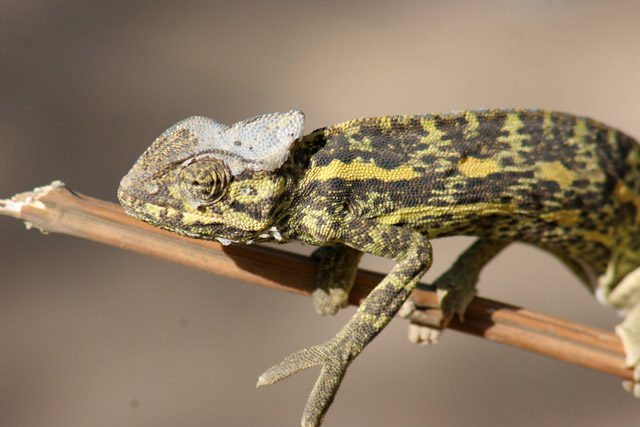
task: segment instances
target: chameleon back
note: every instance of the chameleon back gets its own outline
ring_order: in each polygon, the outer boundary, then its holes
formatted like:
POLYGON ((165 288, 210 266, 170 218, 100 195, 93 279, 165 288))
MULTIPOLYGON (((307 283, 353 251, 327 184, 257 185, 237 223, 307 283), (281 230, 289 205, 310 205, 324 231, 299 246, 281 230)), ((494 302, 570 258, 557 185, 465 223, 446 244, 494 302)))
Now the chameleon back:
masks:
POLYGON ((472 235, 522 241, 536 245, 557 255, 591 286, 610 269, 607 287, 613 286, 630 271, 639 266, 640 217, 640 149, 633 139, 596 121, 556 112, 529 110, 482 110, 439 115, 382 117, 354 120, 319 130, 305 137, 301 145, 316 147, 297 188, 298 199, 294 206, 323 218, 338 218, 347 210, 366 218, 373 218, 382 223, 416 229, 431 238, 453 235, 472 235), (632 256, 617 253, 622 248, 632 256))

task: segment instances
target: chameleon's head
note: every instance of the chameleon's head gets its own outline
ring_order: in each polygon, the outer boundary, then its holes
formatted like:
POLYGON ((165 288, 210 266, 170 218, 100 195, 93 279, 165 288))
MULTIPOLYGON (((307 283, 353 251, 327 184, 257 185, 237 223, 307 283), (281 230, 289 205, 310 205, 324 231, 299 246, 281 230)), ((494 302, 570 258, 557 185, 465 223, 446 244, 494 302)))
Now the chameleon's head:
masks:
POLYGON ((141 156, 120 183, 118 198, 128 214, 162 228, 188 236, 220 240, 224 243, 263 240, 273 222, 276 211, 285 191, 284 178, 277 172, 289 155, 291 144, 303 134, 304 116, 299 110, 260 116, 227 126, 205 117, 191 117, 181 121, 165 131, 141 156))

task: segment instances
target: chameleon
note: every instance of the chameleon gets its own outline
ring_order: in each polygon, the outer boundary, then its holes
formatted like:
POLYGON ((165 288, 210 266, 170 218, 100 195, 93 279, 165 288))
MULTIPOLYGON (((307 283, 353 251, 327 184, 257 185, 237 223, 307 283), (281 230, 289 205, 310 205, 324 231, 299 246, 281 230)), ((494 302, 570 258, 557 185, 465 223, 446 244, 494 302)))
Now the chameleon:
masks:
POLYGON ((526 242, 552 254, 568 267, 601 301, 626 314, 616 329, 625 349, 627 367, 634 370, 634 380, 628 388, 640 398, 640 146, 632 137, 592 119, 552 111, 520 109, 490 109, 439 114, 387 116, 352 120, 303 134, 304 114, 296 110, 262 115, 227 126, 200 115, 184 119, 163 132, 141 156, 121 181, 117 196, 128 214, 166 230, 194 238, 216 240, 224 244, 301 241, 320 247, 313 253, 319 264, 313 301, 319 314, 332 314, 345 305, 363 252, 391 259, 396 265, 364 300, 353 316, 332 339, 291 355, 259 376, 258 386, 272 384, 302 370, 321 365, 321 372, 306 404, 301 421, 302 426, 320 425, 343 379, 348 366, 401 309, 432 262, 431 239, 455 235, 477 236, 477 240, 434 283, 445 320, 462 315, 476 293, 476 283, 483 267, 512 242, 526 242))

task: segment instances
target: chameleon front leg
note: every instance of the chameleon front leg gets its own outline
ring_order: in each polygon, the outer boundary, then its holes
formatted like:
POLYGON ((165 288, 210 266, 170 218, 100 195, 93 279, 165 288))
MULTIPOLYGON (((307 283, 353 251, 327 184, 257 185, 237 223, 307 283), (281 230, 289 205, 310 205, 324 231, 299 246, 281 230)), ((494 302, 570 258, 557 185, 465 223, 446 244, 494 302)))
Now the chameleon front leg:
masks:
MULTIPOLYGON (((433 282, 438 298, 443 317, 443 326, 444 328, 456 314, 462 320, 467 307, 477 293, 476 285, 481 271, 501 250, 512 242, 508 240, 487 238, 482 237, 477 239, 466 251, 462 253, 451 267, 433 282)), ((441 330, 411 323, 408 335, 410 342, 421 343, 435 343, 440 336, 441 330)), ((416 310, 422 309, 409 299, 402 310, 402 317, 408 317, 416 310)))
POLYGON ((272 384, 309 367, 321 365, 322 369, 319 377, 309 397, 303 413, 302 426, 316 426, 320 424, 338 389, 348 366, 364 348, 390 321, 409 296, 424 272, 430 267, 432 259, 431 246, 426 237, 415 231, 377 223, 353 217, 343 228, 346 232, 343 238, 344 243, 358 250, 393 259, 397 264, 385 278, 371 292, 360 306, 355 314, 336 336, 325 343, 297 352, 263 373, 259 379, 257 386, 272 384), (361 232, 369 229, 368 233, 361 232))
POLYGON ((317 313, 322 315, 335 314, 339 309, 347 306, 349 294, 353 286, 359 262, 362 257, 363 252, 347 246, 330 246, 322 247, 313 252, 312 256, 318 263, 318 271, 316 277, 316 287, 313 294, 313 300, 315 309, 317 313))

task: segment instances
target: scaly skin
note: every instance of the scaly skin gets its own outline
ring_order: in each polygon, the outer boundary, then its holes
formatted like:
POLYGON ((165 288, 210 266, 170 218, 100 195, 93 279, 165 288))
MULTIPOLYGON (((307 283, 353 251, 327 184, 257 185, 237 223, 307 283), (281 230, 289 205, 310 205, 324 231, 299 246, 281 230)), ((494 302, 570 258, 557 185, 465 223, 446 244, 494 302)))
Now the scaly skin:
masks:
POLYGON ((480 237, 436 283, 446 318, 462 313, 476 292, 475 285, 483 266, 512 241, 527 242, 556 255, 601 299, 630 314, 618 328, 627 352, 627 364, 636 370, 636 383, 629 388, 640 396, 640 244, 640 149, 633 139, 593 120, 555 112, 531 110, 481 110, 438 115, 384 117, 354 120, 319 130, 301 138, 303 114, 295 111, 262 116, 228 127, 204 118, 188 118, 163 133, 145 153, 122 181, 118 195, 128 213, 157 226, 191 237, 221 240, 224 244, 297 240, 324 247, 318 255, 321 275, 314 298, 319 313, 333 313, 345 303, 360 256, 364 252, 393 259, 397 264, 336 336, 325 343, 297 353, 263 373, 257 385, 271 384, 308 367, 322 365, 322 371, 304 410, 302 425, 319 425, 332 401, 349 364, 392 319, 431 264, 431 238, 455 235, 472 235, 480 237))

